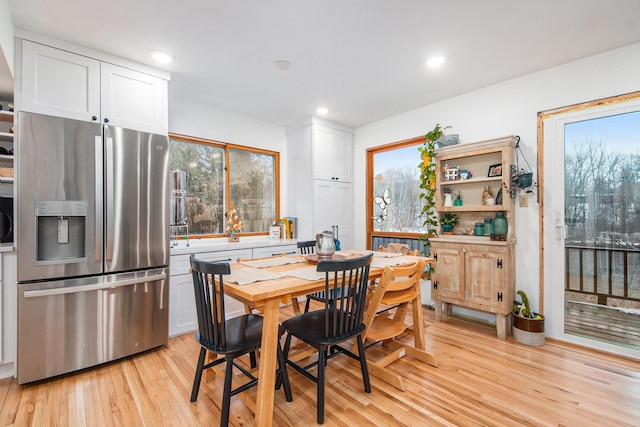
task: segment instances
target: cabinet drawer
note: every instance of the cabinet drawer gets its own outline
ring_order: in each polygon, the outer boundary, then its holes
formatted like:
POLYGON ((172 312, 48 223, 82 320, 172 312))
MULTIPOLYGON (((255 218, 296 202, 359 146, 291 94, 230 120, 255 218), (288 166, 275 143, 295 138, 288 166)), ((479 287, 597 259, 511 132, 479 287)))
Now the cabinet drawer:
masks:
MULTIPOLYGON (((240 250, 195 253, 195 258, 206 261, 220 261, 235 262, 237 258, 251 258, 252 254, 251 249, 245 249, 241 250, 240 250)), ((170 275, 173 276, 189 274, 190 270, 189 254, 184 255, 174 255, 170 257, 170 275)))
POLYGON ((275 256, 280 255, 284 253, 288 255, 294 255, 298 253, 296 244, 291 245, 269 246, 270 247, 253 248, 253 258, 261 258, 275 256))

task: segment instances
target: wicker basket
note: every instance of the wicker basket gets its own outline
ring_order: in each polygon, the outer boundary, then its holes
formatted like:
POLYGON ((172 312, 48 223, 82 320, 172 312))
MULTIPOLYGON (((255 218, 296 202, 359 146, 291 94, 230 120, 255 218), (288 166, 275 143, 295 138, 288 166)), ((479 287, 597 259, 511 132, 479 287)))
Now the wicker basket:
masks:
POLYGON ((11 178, 15 177, 14 176, 14 168, 0 167, 0 177, 11 178))

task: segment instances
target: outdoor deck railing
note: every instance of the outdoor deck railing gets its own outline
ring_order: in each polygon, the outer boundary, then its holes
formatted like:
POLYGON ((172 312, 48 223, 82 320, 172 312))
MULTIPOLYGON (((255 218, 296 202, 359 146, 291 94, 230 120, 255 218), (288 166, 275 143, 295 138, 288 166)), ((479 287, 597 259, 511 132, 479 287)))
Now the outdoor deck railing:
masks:
POLYGON ((640 250, 627 248, 592 246, 583 246, 572 244, 565 244, 565 291, 575 292, 583 294, 597 296, 598 304, 607 305, 608 298, 640 302, 640 250))

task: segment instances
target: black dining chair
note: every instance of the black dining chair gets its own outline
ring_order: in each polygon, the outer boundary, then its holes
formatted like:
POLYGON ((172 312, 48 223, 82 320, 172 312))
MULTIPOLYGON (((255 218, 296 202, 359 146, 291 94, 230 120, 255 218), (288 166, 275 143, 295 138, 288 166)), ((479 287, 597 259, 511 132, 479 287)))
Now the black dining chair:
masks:
POLYGON ((309 240, 307 241, 301 241, 297 242, 297 247, 302 255, 306 255, 315 253, 316 241, 317 240, 309 240))
MULTIPOLYGON (((315 253, 316 240, 311 240, 307 241, 301 241, 297 243, 297 247, 302 255, 307 255, 315 253)), ((305 313, 309 311, 310 304, 311 300, 323 302, 325 301, 325 295, 323 291, 307 294, 306 297, 306 301, 304 311, 305 313)), ((295 306, 294 308, 295 314, 300 314, 299 309, 295 311, 295 306)))
MULTIPOLYGON (((229 418, 230 398, 235 395, 257 384, 258 379, 234 360, 240 356, 253 353, 261 347, 263 318, 253 314, 245 314, 228 320, 225 315, 224 286, 223 277, 231 272, 229 263, 200 261, 191 254, 190 261, 192 271, 199 331, 195 335, 195 339, 201 345, 191 396, 191 402, 196 402, 198 395, 203 371, 207 369, 226 362, 220 424, 227 427, 229 418), (248 382, 232 390, 232 374, 234 366, 249 378, 248 382), (207 351, 224 356, 205 365, 205 358, 207 351)), ((277 389, 283 384, 286 400, 292 402, 292 397, 284 355, 280 344, 278 344, 278 358, 279 366, 277 380, 277 389)), ((284 333, 284 329, 280 327, 280 336, 284 333)))
POLYGON ((318 261, 317 271, 325 273, 324 288, 325 295, 331 295, 331 299, 325 299, 324 308, 304 313, 284 321, 282 325, 287 332, 284 351, 287 364, 317 384, 317 422, 321 425, 324 421, 325 381, 325 368, 328 360, 343 353, 360 362, 365 391, 371 393, 370 384, 362 335, 365 329, 363 322, 364 306, 370 266, 373 254, 353 259, 318 261), (292 336, 296 337, 312 347, 318 350, 318 358, 315 362, 302 366, 288 359, 292 336), (338 345, 355 337, 357 341, 358 355, 338 345), (310 371, 316 365, 318 373, 314 376, 310 371))

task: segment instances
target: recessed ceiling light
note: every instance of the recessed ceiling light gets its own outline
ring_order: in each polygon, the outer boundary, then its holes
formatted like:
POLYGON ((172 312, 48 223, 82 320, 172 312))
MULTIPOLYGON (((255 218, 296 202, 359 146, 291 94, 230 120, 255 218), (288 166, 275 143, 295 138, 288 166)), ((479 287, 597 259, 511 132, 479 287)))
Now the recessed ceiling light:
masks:
POLYGON ((318 114, 323 115, 327 114, 329 110, 325 107, 319 107, 316 111, 318 114))
POLYGON ((290 69, 292 65, 291 62, 284 60, 279 60, 274 62, 274 65, 277 69, 282 70, 288 70, 290 69))
POLYGON ((160 63, 164 63, 164 64, 172 62, 173 59, 172 56, 164 52, 157 50, 153 49, 155 50, 150 50, 150 54, 154 60, 160 63))
POLYGON ((436 56, 429 59, 428 59, 426 63, 429 68, 437 67, 443 64, 445 60, 444 57, 438 56, 436 56))

